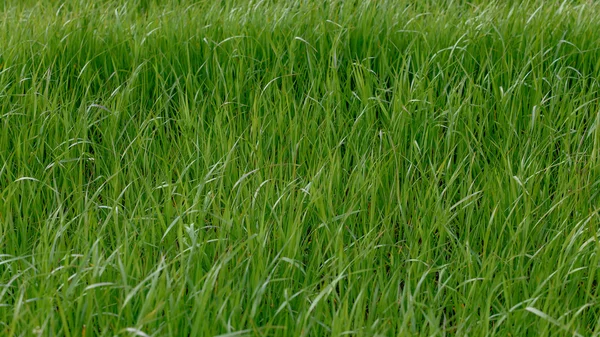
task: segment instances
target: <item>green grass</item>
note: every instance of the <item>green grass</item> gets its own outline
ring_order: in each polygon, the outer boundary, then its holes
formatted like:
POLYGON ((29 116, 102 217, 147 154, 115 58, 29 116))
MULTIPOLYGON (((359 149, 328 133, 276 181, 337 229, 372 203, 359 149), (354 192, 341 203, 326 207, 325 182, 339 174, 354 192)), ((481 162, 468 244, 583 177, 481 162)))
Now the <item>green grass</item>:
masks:
POLYGON ((0 336, 415 336, 600 336, 600 4, 590 1, 300 1, 65 1, 3 1, 0 10, 0 336))

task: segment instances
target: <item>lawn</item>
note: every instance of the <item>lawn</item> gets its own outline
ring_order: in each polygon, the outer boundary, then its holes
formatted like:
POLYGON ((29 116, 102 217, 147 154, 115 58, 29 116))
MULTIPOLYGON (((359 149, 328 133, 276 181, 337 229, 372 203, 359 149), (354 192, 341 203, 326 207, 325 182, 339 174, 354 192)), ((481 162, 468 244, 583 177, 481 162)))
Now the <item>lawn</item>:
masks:
POLYGON ((566 336, 600 336, 600 3, 593 1, 439 1, 145 0, 3 0, 0 4, 0 336, 38 336, 566 336))

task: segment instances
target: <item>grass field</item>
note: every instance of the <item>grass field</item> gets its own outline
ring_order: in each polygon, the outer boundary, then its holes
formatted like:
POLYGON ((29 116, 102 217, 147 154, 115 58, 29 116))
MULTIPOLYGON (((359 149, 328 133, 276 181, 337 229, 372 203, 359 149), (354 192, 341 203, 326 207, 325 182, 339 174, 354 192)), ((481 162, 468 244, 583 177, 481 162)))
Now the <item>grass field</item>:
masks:
POLYGON ((600 336, 600 4, 593 1, 262 1, 29 1, 3 0, 0 5, 0 336, 452 336, 600 336))

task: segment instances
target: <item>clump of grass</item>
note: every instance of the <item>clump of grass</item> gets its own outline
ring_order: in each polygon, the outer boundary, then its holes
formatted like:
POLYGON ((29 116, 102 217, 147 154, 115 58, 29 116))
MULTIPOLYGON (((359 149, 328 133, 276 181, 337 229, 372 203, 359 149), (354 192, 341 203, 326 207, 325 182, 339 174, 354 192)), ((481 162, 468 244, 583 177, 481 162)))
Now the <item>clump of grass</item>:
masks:
POLYGON ((600 335, 599 271, 600 139, 600 34, 600 7, 591 2, 417 2, 377 1, 279 2, 91 1, 3 2, 0 35, 0 329, 3 336, 159 336, 490 335, 501 336, 600 335))

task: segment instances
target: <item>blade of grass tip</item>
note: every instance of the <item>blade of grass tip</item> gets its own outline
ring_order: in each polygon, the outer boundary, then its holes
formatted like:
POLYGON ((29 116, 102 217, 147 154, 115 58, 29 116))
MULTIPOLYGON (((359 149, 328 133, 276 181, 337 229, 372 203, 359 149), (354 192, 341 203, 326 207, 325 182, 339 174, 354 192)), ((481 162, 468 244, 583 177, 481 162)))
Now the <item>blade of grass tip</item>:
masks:
POLYGON ((37 179, 32 177, 23 177, 16 179, 14 182, 14 183, 22 181, 32 181, 39 182, 41 181, 37 179))
POLYGON ((109 282, 102 282, 98 283, 92 284, 88 286, 84 289, 85 291, 97 288, 102 287, 112 286, 116 284, 115 283, 109 282))
MULTIPOLYGON (((561 328, 566 331, 571 332, 570 329, 559 322, 552 317, 543 312, 537 308, 528 306, 525 310, 543 319, 556 326, 561 328)), ((579 337, 584 337, 576 331, 572 331, 573 335, 579 337)))
POLYGON ((130 328, 126 328, 122 331, 132 334, 134 336, 145 337, 149 337, 151 336, 142 331, 138 329, 129 327, 130 328))
POLYGON ((91 108, 98 108, 102 110, 106 111, 110 113, 112 113, 112 111, 111 111, 106 107, 102 105, 98 104, 94 104, 96 103, 92 104, 88 107, 88 113, 90 109, 91 111, 91 108))

